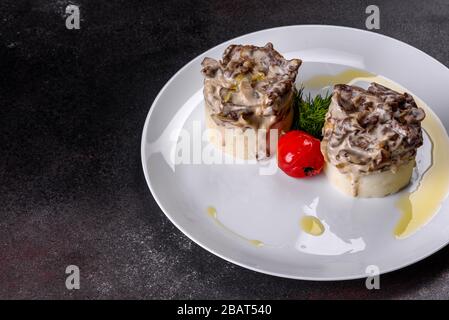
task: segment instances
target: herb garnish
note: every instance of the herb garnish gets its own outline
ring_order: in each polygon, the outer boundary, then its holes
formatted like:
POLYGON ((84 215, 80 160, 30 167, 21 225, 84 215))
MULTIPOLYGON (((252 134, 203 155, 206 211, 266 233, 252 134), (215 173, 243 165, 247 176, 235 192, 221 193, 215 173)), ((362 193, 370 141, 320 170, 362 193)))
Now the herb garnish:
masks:
POLYGON ((295 119, 292 129, 304 131, 319 139, 322 139, 322 128, 324 124, 326 114, 330 105, 332 96, 331 94, 327 94, 324 96, 316 95, 313 99, 309 93, 306 97, 302 86, 296 95, 294 103, 295 113, 295 119))

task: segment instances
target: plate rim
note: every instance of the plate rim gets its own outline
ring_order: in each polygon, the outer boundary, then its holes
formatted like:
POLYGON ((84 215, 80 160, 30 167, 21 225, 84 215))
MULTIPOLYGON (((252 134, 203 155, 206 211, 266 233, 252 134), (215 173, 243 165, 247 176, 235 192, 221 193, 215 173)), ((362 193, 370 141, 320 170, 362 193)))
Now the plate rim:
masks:
MULTIPOLYGON (((145 154, 146 145, 145 141, 145 137, 154 107, 158 102, 160 98, 177 76, 192 64, 197 62, 203 55, 228 42, 236 41, 245 37, 273 30, 299 28, 303 27, 308 28, 327 28, 344 29, 364 33, 374 34, 379 37, 388 39, 410 48, 429 58, 445 69, 449 72, 449 68, 435 58, 420 49, 413 46, 405 42, 383 34, 362 29, 344 26, 321 24, 302 24, 300 25, 288 25, 264 29, 244 34, 222 42, 199 54, 188 62, 175 73, 169 79, 160 90, 151 105, 146 117, 142 131, 141 142, 141 159, 142 167, 146 182, 152 196, 164 214, 174 226, 192 241, 207 251, 224 260, 249 270, 271 276, 296 280, 325 282, 332 281, 347 281, 367 278, 370 275, 362 274, 349 276, 329 277, 316 277, 300 276, 268 271, 242 263, 226 256, 209 247, 187 231, 179 224, 171 216, 162 204, 154 189, 148 174, 148 168, 146 163, 145 154)), ((403 269, 421 261, 431 256, 445 247, 449 244, 449 236, 446 241, 435 249, 431 250, 412 261, 381 271, 378 275, 382 275, 403 269)), ((441 120, 438 116, 437 118, 441 123, 444 129, 445 128, 441 120)))

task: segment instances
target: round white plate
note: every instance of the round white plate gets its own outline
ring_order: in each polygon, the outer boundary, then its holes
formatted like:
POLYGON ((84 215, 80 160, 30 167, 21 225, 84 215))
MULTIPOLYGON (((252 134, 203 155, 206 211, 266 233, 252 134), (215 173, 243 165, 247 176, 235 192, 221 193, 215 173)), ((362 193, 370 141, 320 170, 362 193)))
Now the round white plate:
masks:
MULTIPOLYGON (((142 163, 146 180, 155 199, 165 214, 184 234, 204 248, 224 259, 252 270, 283 277, 311 280, 340 280, 366 277, 377 268, 382 273, 398 269, 420 260, 445 246, 449 240, 449 218, 448 201, 444 200, 440 209, 433 219, 413 235, 404 239, 397 239, 392 232, 401 215, 394 203, 399 195, 378 199, 354 199, 343 196, 329 185, 324 175, 304 180, 290 178, 279 170, 274 175, 261 175, 261 169, 275 163, 270 161, 260 164, 206 164, 202 158, 196 159, 197 148, 205 148, 208 142, 194 143, 204 130, 201 61, 206 56, 218 59, 229 44, 250 44, 262 46, 269 42, 287 58, 300 57, 303 61, 297 80, 299 84, 317 75, 337 73, 350 68, 362 69, 388 78, 403 86, 430 106, 446 127, 449 123, 448 92, 449 70, 439 62, 419 50, 399 41, 375 33, 344 27, 307 25, 276 28, 249 34, 218 45, 191 61, 171 78, 155 99, 144 125, 141 148, 142 163), (317 216, 324 223, 326 230, 322 236, 317 237, 306 234, 299 228, 299 221, 304 214, 317 216), (184 146, 184 163, 175 164, 173 156, 176 144, 184 146), (218 221, 206 214, 209 206, 216 207, 218 221), (187 146, 191 147, 191 155, 185 152, 187 146)), ((424 146, 419 149, 418 158, 422 171, 430 163, 430 141, 426 136, 424 146)))

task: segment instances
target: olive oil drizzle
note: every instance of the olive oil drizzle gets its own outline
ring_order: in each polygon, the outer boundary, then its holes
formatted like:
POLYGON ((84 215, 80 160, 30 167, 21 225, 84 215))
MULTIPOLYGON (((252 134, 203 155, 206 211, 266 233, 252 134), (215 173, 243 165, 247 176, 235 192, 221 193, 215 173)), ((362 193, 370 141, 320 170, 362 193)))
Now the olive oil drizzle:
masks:
POLYGON ((253 239, 249 239, 237 233, 226 226, 218 219, 218 216, 216 208, 212 206, 208 206, 206 212, 207 210, 207 215, 213 219, 217 225, 233 235, 243 240, 256 247, 261 247, 265 245, 262 241, 253 239))
POLYGON ((309 215, 306 215, 301 218, 300 222, 300 226, 303 231, 308 234, 315 236, 319 236, 323 234, 325 230, 325 228, 321 221, 317 218, 313 216, 309 215))

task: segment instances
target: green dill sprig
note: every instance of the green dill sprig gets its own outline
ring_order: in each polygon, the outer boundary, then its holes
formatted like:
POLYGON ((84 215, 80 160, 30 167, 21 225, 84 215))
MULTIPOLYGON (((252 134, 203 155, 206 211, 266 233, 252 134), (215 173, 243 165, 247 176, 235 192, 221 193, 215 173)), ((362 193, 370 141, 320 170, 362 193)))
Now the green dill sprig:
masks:
POLYGON ((295 113, 295 119, 292 129, 304 131, 319 139, 322 139, 322 127, 324 126, 325 116, 331 102, 332 95, 327 93, 324 97, 317 94, 313 99, 309 93, 306 97, 304 91, 304 87, 300 87, 294 101, 295 113))

